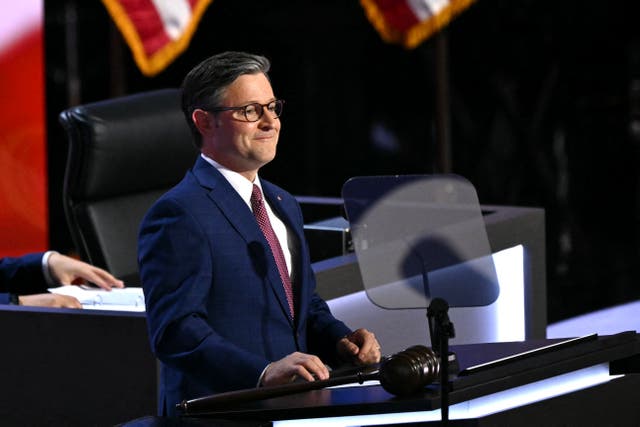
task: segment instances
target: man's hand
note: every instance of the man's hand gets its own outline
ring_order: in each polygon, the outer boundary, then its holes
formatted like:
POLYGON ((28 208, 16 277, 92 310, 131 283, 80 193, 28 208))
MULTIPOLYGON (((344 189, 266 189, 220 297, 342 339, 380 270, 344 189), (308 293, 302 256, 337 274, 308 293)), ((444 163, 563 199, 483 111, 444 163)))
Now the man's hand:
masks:
POLYGON ((381 357, 380 346, 373 333, 363 328, 360 328, 338 341, 337 346, 337 352, 341 359, 360 365, 370 364, 379 362, 381 357))
POLYGON ((308 381, 313 381, 316 379, 323 380, 329 378, 329 372, 327 368, 321 360, 317 356, 299 352, 295 352, 285 357, 268 365, 264 372, 261 384, 264 386, 280 385, 292 382, 299 377, 308 381))
POLYGON ((49 269, 54 279, 65 285, 69 285, 78 279, 93 283, 101 288, 108 290, 112 288, 124 288, 124 283, 114 277, 109 273, 102 269, 64 255, 58 253, 54 253, 50 255, 48 262, 49 269))
POLYGON ((50 293, 44 293, 46 294, 24 295, 18 297, 20 305, 27 306, 51 307, 60 308, 83 308, 80 303, 75 297, 50 293))

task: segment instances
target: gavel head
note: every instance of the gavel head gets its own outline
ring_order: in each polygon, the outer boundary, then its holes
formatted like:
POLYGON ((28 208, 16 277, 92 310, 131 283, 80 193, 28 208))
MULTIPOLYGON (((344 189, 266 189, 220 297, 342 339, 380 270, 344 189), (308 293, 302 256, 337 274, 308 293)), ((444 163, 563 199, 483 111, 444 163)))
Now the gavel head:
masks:
POLYGON ((393 355, 389 356, 382 360, 379 371, 379 379, 382 386, 387 392, 399 396, 409 395, 418 392, 425 386, 433 382, 438 379, 440 364, 438 356, 430 349, 421 345, 416 345, 393 355))

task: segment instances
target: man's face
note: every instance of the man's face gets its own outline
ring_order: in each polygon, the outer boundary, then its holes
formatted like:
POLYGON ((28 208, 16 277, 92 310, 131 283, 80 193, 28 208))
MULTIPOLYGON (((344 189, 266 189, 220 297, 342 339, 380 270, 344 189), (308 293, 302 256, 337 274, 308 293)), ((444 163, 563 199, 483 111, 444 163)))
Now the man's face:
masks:
MULTIPOLYGON (((209 138, 203 138, 203 153, 228 168, 243 175, 253 182, 259 168, 271 161, 275 156, 281 123, 278 118, 273 119, 273 114, 264 107, 263 114, 257 122, 247 122, 242 110, 209 113, 209 119, 213 121, 211 134, 209 138)), ((267 104, 276 99, 270 83, 263 73, 239 76, 228 88, 220 107, 240 107, 252 103, 267 104)))

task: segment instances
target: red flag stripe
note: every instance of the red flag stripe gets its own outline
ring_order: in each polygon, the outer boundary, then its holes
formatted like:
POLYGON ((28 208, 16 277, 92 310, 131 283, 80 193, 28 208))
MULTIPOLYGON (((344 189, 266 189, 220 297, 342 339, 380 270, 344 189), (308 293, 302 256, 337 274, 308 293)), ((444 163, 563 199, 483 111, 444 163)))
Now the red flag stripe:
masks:
POLYGON ((404 32, 409 30, 413 26, 420 22, 406 1, 390 0, 374 0, 371 2, 376 5, 379 11, 384 17, 385 20, 390 27, 397 31, 404 32))
POLYGON ((165 45, 172 41, 165 30, 163 21, 154 4, 151 0, 142 0, 130 1, 124 0, 120 2, 131 23, 136 29, 146 55, 151 56, 165 45))

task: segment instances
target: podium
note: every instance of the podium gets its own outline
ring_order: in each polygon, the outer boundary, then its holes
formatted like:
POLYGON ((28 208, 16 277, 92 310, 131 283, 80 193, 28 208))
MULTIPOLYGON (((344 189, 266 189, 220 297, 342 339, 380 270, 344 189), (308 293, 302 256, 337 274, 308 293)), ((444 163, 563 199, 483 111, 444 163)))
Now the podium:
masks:
POLYGON ((8 305, 0 308, 0 323, 2 327, 2 346, 0 350, 0 363, 2 370, 0 377, 0 426, 48 425, 67 426, 105 426, 114 425, 144 414, 156 414, 157 390, 157 375, 156 360, 152 354, 148 343, 145 313, 135 312, 43 308, 8 305))
MULTIPOLYGON (((571 340, 531 340, 520 342, 460 345, 451 347, 458 357, 461 368, 460 375, 451 382, 449 426, 483 426, 506 425, 532 426, 547 425, 640 425, 640 407, 637 403, 637 391, 640 384, 640 337, 634 332, 623 332, 615 335, 603 336, 594 335, 571 340)), ((233 420, 244 423, 252 421, 259 425, 321 425, 325 426, 382 425, 408 425, 415 426, 440 424, 440 398, 438 385, 429 385, 420 393, 407 397, 395 397, 378 385, 342 387, 316 390, 207 410, 183 417, 184 423, 197 421, 203 425, 214 425, 221 420, 233 420)))
MULTIPOLYGON (((53 309, 9 305, 0 308, 0 323, 5 324, 0 362, 5 369, 0 386, 0 413, 1 425, 39 425, 44 423, 70 426, 109 425, 156 413, 158 374, 156 360, 149 348, 145 313, 90 310, 53 309)), ((524 339, 544 338, 546 323, 546 286, 544 274, 544 211, 540 209, 503 206, 482 206, 492 250, 499 251, 521 244, 526 251, 524 277, 524 305, 516 308, 524 313, 525 322, 524 339)), ((364 289, 356 264, 351 254, 321 261, 314 264, 320 294, 328 300, 351 295, 364 289)), ((384 327, 358 321, 356 325, 366 325, 380 335, 385 334, 384 327)), ((425 338, 422 329, 417 339, 407 335, 405 341, 413 344, 425 338)), ((459 332, 466 328, 463 322, 457 325, 459 332)), ((420 311, 419 318, 424 321, 424 314, 420 311)), ((333 204, 335 213, 340 210, 333 204)))

